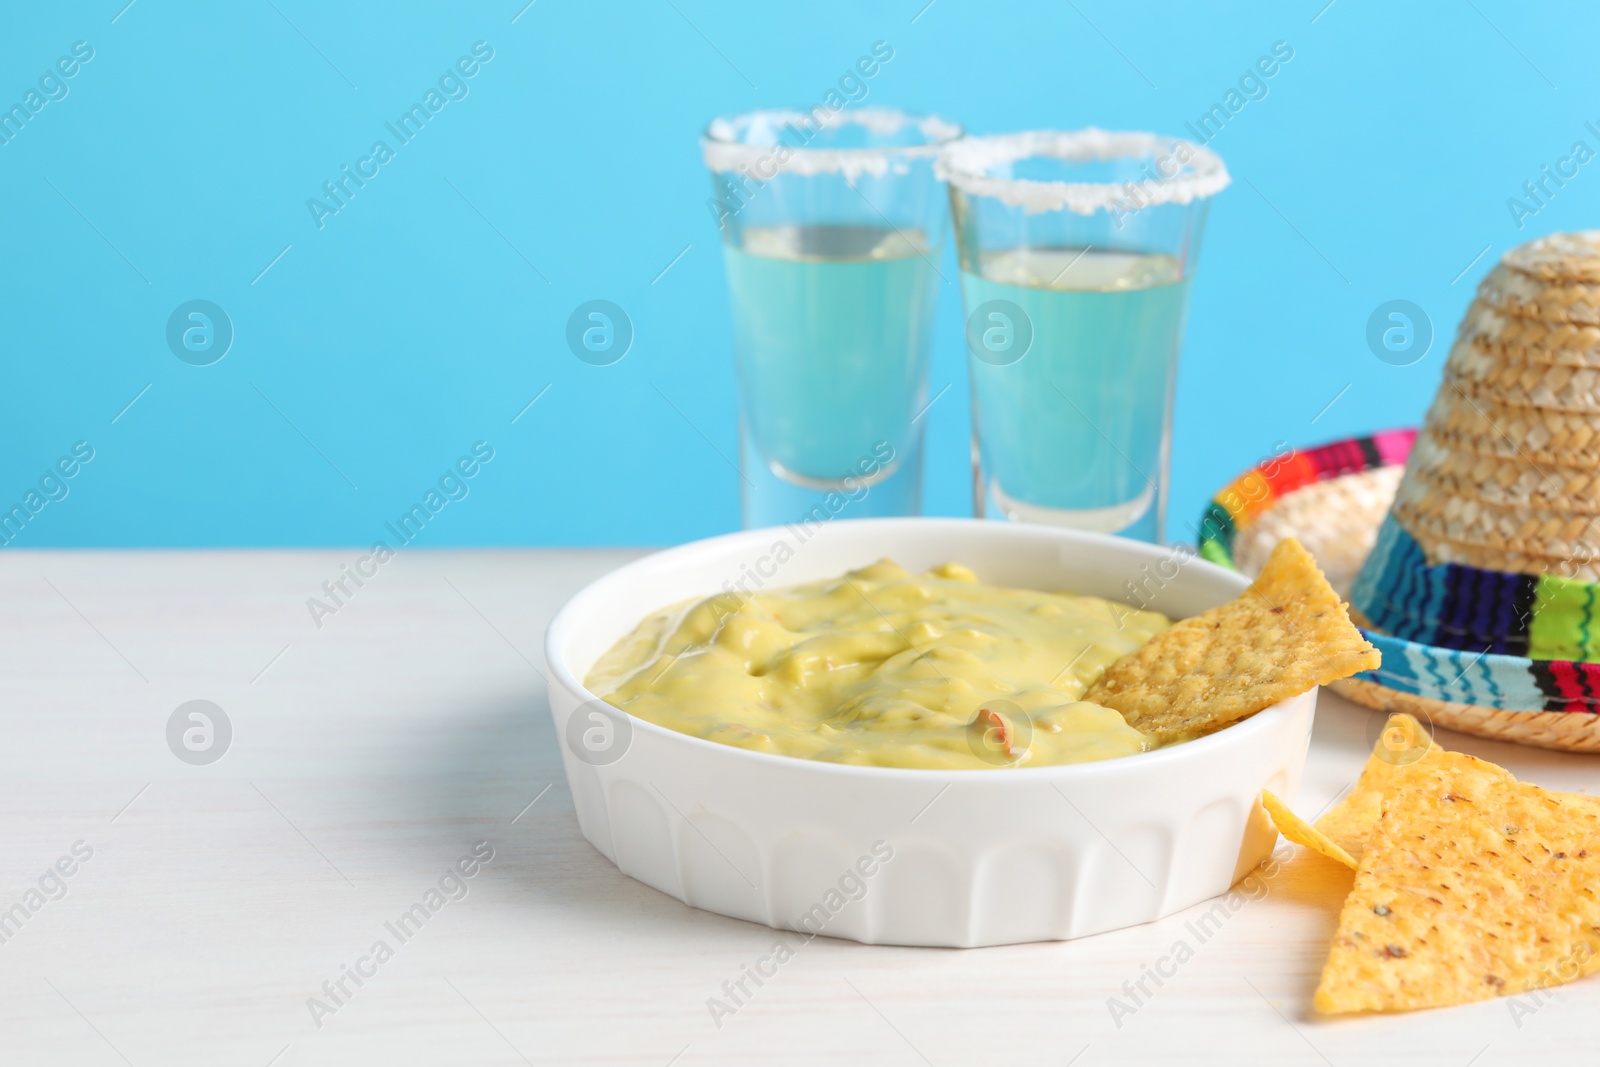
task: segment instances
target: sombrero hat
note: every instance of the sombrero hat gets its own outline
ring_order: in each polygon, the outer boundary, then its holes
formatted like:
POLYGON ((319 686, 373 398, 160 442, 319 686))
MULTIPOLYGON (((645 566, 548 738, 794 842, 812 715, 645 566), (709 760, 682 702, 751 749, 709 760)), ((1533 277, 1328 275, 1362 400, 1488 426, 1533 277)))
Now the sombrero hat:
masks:
POLYGON ((1276 455, 1231 482, 1208 506, 1197 532, 1202 556, 1253 574, 1279 538, 1294 535, 1311 550, 1351 605, 1352 616, 1383 654, 1381 667, 1333 685, 1338 692, 1368 707, 1419 714, 1452 729, 1539 747, 1600 752, 1600 232, 1548 236, 1510 251, 1484 280, 1460 327, 1438 392, 1420 431, 1398 430, 1276 455))

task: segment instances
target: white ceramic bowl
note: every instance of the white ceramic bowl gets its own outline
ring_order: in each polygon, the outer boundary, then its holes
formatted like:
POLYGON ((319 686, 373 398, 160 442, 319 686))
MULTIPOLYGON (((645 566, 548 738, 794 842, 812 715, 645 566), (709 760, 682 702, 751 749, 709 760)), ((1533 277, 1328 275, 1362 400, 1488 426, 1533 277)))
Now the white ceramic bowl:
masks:
POLYGON ((621 871, 694 907, 771 926, 874 943, 934 946, 977 946, 1072 938, 1151 921, 1223 892, 1266 857, 1277 839, 1256 799, 1262 788, 1293 798, 1308 746, 1317 693, 1303 694, 1209 737, 1148 753, 1072 766, 953 771, 861 767, 764 754, 709 742, 624 715, 596 700, 581 681, 597 658, 652 610, 690 597, 712 595, 744 577, 746 589, 773 588, 830 577, 888 555, 915 572, 952 560, 966 563, 987 583, 1127 599, 1124 582, 1139 582, 1149 607, 1177 618, 1197 613, 1237 595, 1248 583, 1232 572, 1159 546, 1041 526, 970 520, 878 519, 748 531, 672 548, 626 565, 586 587, 563 606, 546 633, 551 709, 582 832, 621 871))

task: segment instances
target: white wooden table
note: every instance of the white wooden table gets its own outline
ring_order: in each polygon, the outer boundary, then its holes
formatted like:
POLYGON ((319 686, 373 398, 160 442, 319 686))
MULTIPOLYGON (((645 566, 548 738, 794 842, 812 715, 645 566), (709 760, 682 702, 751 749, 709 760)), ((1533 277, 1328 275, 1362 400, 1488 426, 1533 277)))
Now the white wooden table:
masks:
MULTIPOLYGON (((1600 978, 1512 1007, 1508 999, 1397 1017, 1318 1021, 1308 1007, 1345 885, 1321 860, 1290 862, 1203 944, 1185 926, 1198 912, 1075 942, 965 951, 868 947, 820 938, 806 945, 719 1028, 706 1003, 773 945, 773 931, 690 909, 621 875, 579 836, 545 703, 540 645, 546 620, 571 591, 637 553, 614 551, 404 552, 316 627, 305 602, 360 554, 340 551, 0 553, 0 697, 5 729, 0 755, 0 1064, 180 1065, 668 1063, 1095 1064, 1141 1062, 1483 1065, 1595 1061, 1600 978), (181 761, 167 744, 167 722, 181 703, 212 700, 233 727, 227 754, 206 766, 181 761), (402 942, 390 927, 483 840, 494 857, 435 899, 443 905, 402 942), (1185 939, 1195 955, 1117 1020, 1107 1003, 1185 939), (381 963, 370 954, 379 939, 393 950, 381 963)), ((1349 783, 1365 758, 1372 716, 1325 693, 1298 807, 1314 813, 1349 783)), ((1521 777, 1563 789, 1594 787, 1600 762, 1439 734, 1442 743, 1502 762, 1521 777)))

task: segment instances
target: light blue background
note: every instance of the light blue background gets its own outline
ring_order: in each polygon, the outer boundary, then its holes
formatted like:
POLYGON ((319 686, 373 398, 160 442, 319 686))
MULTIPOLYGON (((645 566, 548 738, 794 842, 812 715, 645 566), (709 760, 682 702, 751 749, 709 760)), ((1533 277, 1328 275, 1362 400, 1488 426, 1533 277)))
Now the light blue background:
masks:
MULTIPOLYGON (((425 544, 667 544, 738 525, 734 383, 723 273, 696 136, 708 117, 766 105, 814 103, 875 40, 889 41, 896 56, 871 83, 870 102, 934 111, 980 132, 1093 124, 1181 133, 1279 39, 1296 55, 1213 141, 1236 181, 1214 204, 1194 295, 1177 399, 1171 532, 1180 537, 1213 490, 1284 442, 1299 445, 1420 420, 1473 284, 1506 248, 1541 233, 1596 225, 1600 162, 1590 163, 1519 231, 1505 202, 1580 139, 1600 149, 1600 68, 1592 61, 1600 14, 1590 5, 1348 0, 1214 5, 887 0, 773 5, 685 0, 423 4, 99 0, 10 11, 0 43, 0 103, 9 106, 80 39, 96 56, 0 153, 6 224, 0 261, 0 503, 7 507, 80 438, 97 456, 10 546, 370 544, 480 438, 497 456, 418 539, 425 544), (320 232, 305 204, 480 39, 495 58, 320 232), (638 334, 628 357, 608 368, 580 363, 562 340, 569 311, 593 297, 623 305, 638 334), (1409 368, 1380 363, 1363 340, 1370 311, 1391 297, 1417 301, 1434 320, 1433 351, 1409 368), (163 340, 172 309, 199 297, 226 308, 237 334, 228 356, 209 368, 179 362, 163 340)), ((954 385, 929 413, 928 511, 969 514, 968 409, 957 290, 943 291, 931 389, 954 385)))

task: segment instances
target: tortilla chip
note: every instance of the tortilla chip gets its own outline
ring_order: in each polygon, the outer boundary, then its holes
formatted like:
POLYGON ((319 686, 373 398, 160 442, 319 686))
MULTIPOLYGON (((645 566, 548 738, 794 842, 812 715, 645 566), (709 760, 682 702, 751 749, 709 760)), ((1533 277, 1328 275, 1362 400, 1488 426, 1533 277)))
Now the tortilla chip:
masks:
POLYGON ((1262 790, 1261 801, 1282 836, 1352 869, 1357 868, 1357 862, 1338 844, 1296 815, 1275 795, 1269 791, 1262 790))
POLYGON ((1180 621, 1132 653, 1112 663, 1083 698, 1121 712, 1130 725, 1164 743, 1199 737, 1248 717, 1283 700, 1325 683, 1378 667, 1381 657, 1350 621, 1344 606, 1309 554, 1294 538, 1278 543, 1258 578, 1240 597, 1193 618, 1180 621))
POLYGON ((1377 828, 1367 843, 1314 999, 1319 1012, 1397 1011, 1462 1003, 1564 983, 1600 967, 1600 805, 1519 782, 1507 771, 1463 753, 1442 752, 1409 767, 1387 788, 1377 828))
POLYGON ((1420 722, 1410 714, 1396 713, 1389 717, 1359 778, 1348 794, 1315 822, 1315 827, 1357 860, 1362 856, 1368 836, 1378 823, 1384 792, 1391 782, 1429 757, 1443 752, 1420 722))

